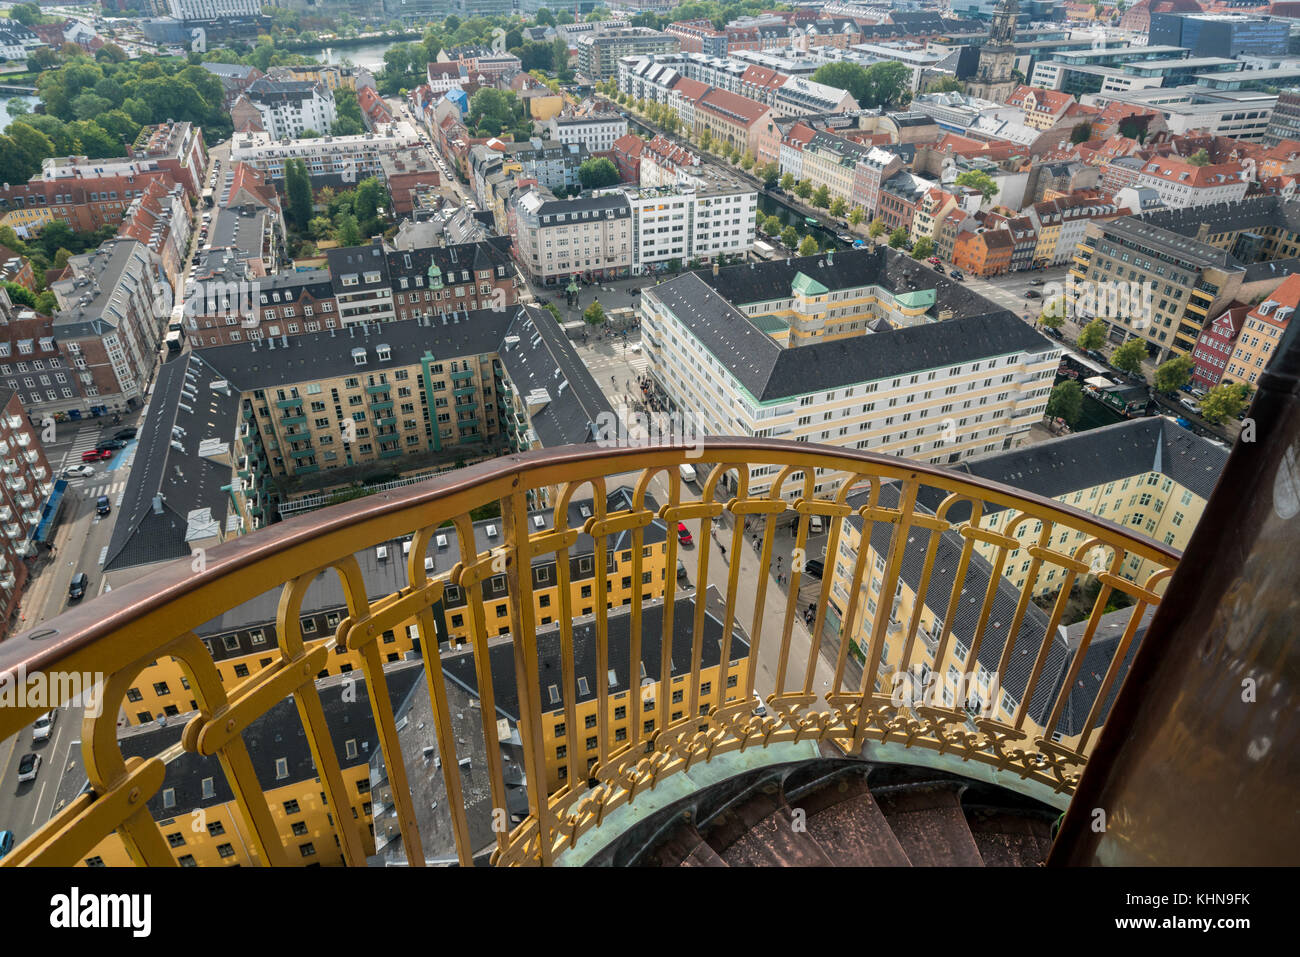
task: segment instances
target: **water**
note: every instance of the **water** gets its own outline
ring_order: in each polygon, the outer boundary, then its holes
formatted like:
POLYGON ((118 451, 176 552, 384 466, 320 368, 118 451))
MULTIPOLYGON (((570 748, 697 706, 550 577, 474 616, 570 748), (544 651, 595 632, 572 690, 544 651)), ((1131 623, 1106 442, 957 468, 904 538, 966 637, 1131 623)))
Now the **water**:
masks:
POLYGON ((29 109, 33 107, 40 102, 38 98, 34 96, 14 95, 7 95, 0 95, 0 132, 7 129, 12 119, 7 110, 9 101, 14 100, 19 100, 27 103, 29 109))
POLYGON ((326 64, 341 64, 347 61, 354 65, 364 67, 375 74, 384 68, 383 54, 395 43, 389 41, 355 46, 328 48, 314 57, 317 61, 326 64))

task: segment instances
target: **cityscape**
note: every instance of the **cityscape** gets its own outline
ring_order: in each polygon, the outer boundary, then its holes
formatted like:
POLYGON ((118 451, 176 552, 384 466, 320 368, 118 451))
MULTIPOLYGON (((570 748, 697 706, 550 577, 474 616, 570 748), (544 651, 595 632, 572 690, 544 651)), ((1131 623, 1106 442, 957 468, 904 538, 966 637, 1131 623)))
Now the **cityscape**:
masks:
MULTIPOLYGON (((1300 864, 1295 795, 1300 387, 1300 4, 1246 0, 605 0, 549 8, 540 0, 42 0, 9 5, 0 25, 0 867, 1232 867, 1300 864)), ((1197 911, 1206 929, 1251 927, 1247 901, 1225 892, 1197 911)), ((1114 912, 1152 918, 1158 898, 1132 896, 1114 912)), ((76 886, 50 925, 78 926, 76 886)))

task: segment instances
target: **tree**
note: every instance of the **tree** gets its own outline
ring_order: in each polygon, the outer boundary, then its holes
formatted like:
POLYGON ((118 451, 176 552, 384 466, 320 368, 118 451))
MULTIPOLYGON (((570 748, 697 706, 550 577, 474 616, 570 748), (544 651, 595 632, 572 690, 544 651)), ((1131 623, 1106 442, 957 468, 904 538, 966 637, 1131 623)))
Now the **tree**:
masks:
POLYGON ((941 79, 931 82, 927 88, 927 92, 934 93, 957 92, 961 92, 963 88, 963 84, 954 77, 943 77, 941 79))
POLYGON ((361 244, 363 238, 356 216, 349 212, 345 212, 340 214, 336 221, 336 239, 343 246, 356 246, 361 244))
POLYGON ((305 128, 296 138, 305 140, 321 138, 321 133, 313 128, 305 128))
POLYGON ((1078 381, 1067 380, 1058 384, 1051 390, 1045 412, 1048 417, 1061 418, 1072 427, 1076 424, 1082 414, 1083 404, 1083 393, 1078 381))
POLYGON ((583 312, 583 320, 590 325, 598 325, 602 323, 606 320, 605 312, 598 300, 594 300, 583 312))
POLYGON ((797 183, 794 190, 797 195, 802 199, 807 200, 812 193, 813 189, 811 182, 805 179, 797 183))
POLYGON ((869 236, 874 239, 883 234, 886 230, 883 220, 879 218, 874 218, 868 229, 869 236))
POLYGON ((1060 315, 1057 310, 1050 308, 1044 310, 1039 319, 1039 325, 1054 329, 1059 329, 1063 327, 1064 323, 1064 316, 1060 315))
POLYGON ((300 159, 291 159, 285 163, 285 192, 288 203, 289 218, 297 229, 304 230, 308 228, 312 215, 312 200, 310 178, 304 161, 300 159))
POLYGON ((746 151, 741 159, 740 164, 746 171, 752 170, 757 161, 756 158, 752 152, 746 151))
POLYGON ((1119 347, 1113 354, 1110 361, 1112 366, 1121 371, 1135 375, 1144 375, 1142 371, 1142 363, 1148 356, 1147 350, 1144 340, 1137 338, 1133 338, 1119 347))
POLYGON ((1077 339, 1077 345, 1084 350, 1097 350, 1105 340, 1106 329, 1104 321, 1100 319, 1095 319, 1083 327, 1077 339))
POLYGON ((839 217, 843 217, 847 208, 847 203, 842 197, 836 197, 831 202, 829 208, 829 212, 832 216, 839 217))
POLYGON ((896 61, 886 61, 866 67, 849 62, 836 62, 823 65, 812 76, 813 81, 849 92, 862 108, 898 109, 907 105, 911 98, 911 70, 905 65, 896 61))
POLYGON ((812 201, 815 206, 823 209, 829 207, 831 199, 828 187, 823 185, 812 194, 812 201))
POLYGON ((998 191, 997 183, 985 172, 973 169, 964 171, 955 178, 955 185, 961 187, 967 187, 980 192, 986 201, 992 198, 998 191))
POLYGON ((809 256, 817 254, 820 248, 815 238, 811 236, 805 236, 800 243, 798 249, 799 256, 809 256))
POLYGON ((1071 134, 1071 143, 1077 145, 1088 141, 1092 136, 1092 127, 1091 123, 1085 121, 1077 124, 1073 127, 1071 134))
POLYGON ((1193 368, 1192 357, 1181 355, 1169 359, 1156 368, 1154 382, 1157 391, 1168 393, 1174 393, 1190 381, 1193 368))
POLYGON ((48 47, 40 47, 32 51, 27 61, 29 70, 39 73, 50 70, 57 65, 58 59, 57 54, 48 47))
POLYGON ((790 249, 794 249, 799 241, 798 233, 794 226, 787 226, 782 230, 780 238, 783 245, 790 249))
POLYGON ((579 179, 583 188, 588 190, 612 186, 620 182, 621 178, 615 165, 606 157, 593 157, 583 162, 579 168, 579 179))
POLYGON ((1206 149, 1202 148, 1197 151, 1187 158, 1187 162, 1191 165, 1198 166, 1204 166, 1209 165, 1211 161, 1206 149))
POLYGON ((865 212, 861 207, 855 206, 849 213, 848 220, 852 226, 859 226, 865 219, 865 212))
POLYGON ((764 223, 764 232, 772 236, 778 236, 784 227, 783 221, 776 215, 766 216, 764 223))
POLYGON ((888 241, 889 247, 897 249, 903 247, 908 241, 908 232, 904 227, 900 226, 891 232, 888 241))
POLYGON ((792 174, 788 172, 780 176, 780 188, 784 191, 789 192, 795 185, 795 180, 792 174))
POLYGON ((928 258, 934 255, 935 247, 934 241, 929 237, 922 236, 916 240, 912 252, 912 258, 919 260, 928 258))
POLYGON ((1201 400, 1201 415, 1206 421, 1216 424, 1230 418, 1235 418, 1246 408, 1250 389, 1242 383, 1225 383, 1211 389, 1201 400))
POLYGON ((554 14, 547 7, 540 7, 534 16, 535 23, 538 25, 549 26, 554 26, 556 23, 554 14))
POLYGON ((765 188, 770 189, 777 185, 780 178, 780 171, 778 163, 768 163, 758 167, 755 171, 755 175, 762 180, 765 188))

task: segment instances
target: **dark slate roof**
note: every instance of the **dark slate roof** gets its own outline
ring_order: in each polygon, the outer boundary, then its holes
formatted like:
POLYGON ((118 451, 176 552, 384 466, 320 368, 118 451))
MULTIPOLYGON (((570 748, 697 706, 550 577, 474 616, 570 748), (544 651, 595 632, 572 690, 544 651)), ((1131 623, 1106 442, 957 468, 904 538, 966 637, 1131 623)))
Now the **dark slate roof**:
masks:
POLYGON ((493 353, 499 349, 504 333, 519 307, 503 311, 478 310, 422 321, 410 320, 361 325, 264 341, 261 345, 242 343, 204 349, 203 355, 239 392, 273 388, 288 383, 361 372, 372 372, 415 363, 427 352, 439 359, 493 353), (391 360, 380 362, 374 348, 382 343, 390 346, 391 360), (359 348, 367 350, 367 365, 356 366, 352 351, 359 348))
MULTIPOLYGON (((1030 601, 1015 640, 1007 672, 1000 674, 1000 688, 1021 702, 1048 623, 1047 615, 1030 601)), ((949 634, 969 649, 973 643, 992 567, 977 551, 970 559, 960 592, 961 596, 949 634)), ((956 532, 941 532, 925 597, 925 608, 940 626, 943 622, 965 540, 956 532)), ((988 622, 977 656, 978 664, 991 673, 997 673, 1010 622, 1014 619, 1020 592, 1004 577, 998 584, 988 622)), ((1059 631, 1049 636, 1052 644, 1043 673, 1035 687, 1029 715, 1041 723, 1050 712, 1053 695, 1070 660, 1070 650, 1059 631)), ((915 593, 921 580, 931 534, 921 529, 910 530, 899 577, 915 593)), ((871 531, 871 546, 879 556, 887 555, 895 525, 874 521, 871 531)), ((898 506, 898 486, 891 484, 882 487, 879 505, 890 509, 898 506)), ((866 494, 851 495, 848 500, 855 508, 868 503, 866 494)), ((891 664, 897 665, 902 643, 893 641, 891 664)), ((861 533, 863 519, 855 513, 846 518, 861 533)), ((974 665, 968 659, 966 670, 973 673, 974 665)), ((930 514, 929 510, 918 505, 919 513, 930 514)), ((861 614, 868 614, 864 603, 861 614)))
POLYGON ((587 368, 576 353, 552 315, 548 311, 535 307, 529 307, 518 313, 507 331, 507 340, 501 351, 501 361, 519 397, 524 400, 533 390, 544 389, 551 396, 548 404, 530 415, 532 425, 544 447, 588 442, 594 436, 593 428, 602 414, 613 412, 611 405, 587 368), (510 342, 509 337, 517 337, 519 342, 510 342))
POLYGON ((327 251, 328 268, 337 292, 354 294, 361 291, 388 287, 390 282, 387 264, 386 250, 380 242, 363 246, 335 248, 327 251), (355 275, 359 278, 356 285, 344 286, 341 282, 342 275, 355 275), (378 271, 380 275, 377 281, 366 283, 363 278, 365 272, 378 271))
MULTIPOLYGON (((991 305, 988 313, 896 330, 887 334, 840 339, 797 348, 782 348, 713 290, 698 274, 690 273, 648 289, 645 294, 662 302, 759 402, 773 401, 821 390, 951 366, 989 357, 1049 351, 1058 347, 1009 312, 991 305)), ((936 307, 943 308, 947 302, 941 298, 936 307)), ((821 273, 811 274, 821 282, 821 273)))
MULTIPOLYGON (((265 791, 291 783, 316 779, 318 775, 297 709, 291 696, 281 700, 242 733, 258 782, 265 791), (288 778, 276 779, 276 761, 280 758, 288 760, 288 778)), ((188 814, 195 809, 212 807, 235 800, 217 756, 204 757, 177 747, 167 764, 163 786, 147 803, 154 820, 185 817, 175 828, 184 831, 189 825, 188 814), (163 792, 169 788, 175 791, 175 806, 163 807, 163 792), (203 798, 203 779, 212 779, 213 796, 203 798)), ((368 761, 371 752, 380 749, 364 678, 359 673, 336 676, 317 682, 321 706, 340 765, 347 767, 368 761), (350 761, 346 757, 346 741, 355 740, 358 757, 350 761), (355 682, 355 694, 343 695, 338 688, 348 680, 355 682)), ((124 757, 151 758, 178 745, 186 722, 172 717, 163 728, 150 724, 120 730, 119 745, 124 757)), ((424 671, 419 661, 393 663, 384 670, 390 696, 396 701, 404 698, 424 671)))
MULTIPOLYGON (((641 669, 629 676, 631 619, 629 606, 610 610, 607 627, 608 666, 616 675, 612 685, 606 675, 597 675, 595 620, 592 615, 573 619, 574 672, 578 703, 597 699, 597 681, 604 683, 612 696, 641 686, 641 669), (584 695, 576 681, 585 677, 588 690, 584 695)), ((538 629, 536 637, 543 714, 563 708, 562 665, 559 627, 555 624, 538 629)), ((515 721, 519 717, 513 642, 505 639, 489 647, 496 708, 504 716, 515 721)), ((672 607, 672 676, 690 673, 696 597, 677 598, 672 607)), ((662 600, 643 604, 641 627, 641 662, 647 676, 656 680, 659 676, 664 607, 662 600)), ((702 668, 717 666, 720 658, 724 608, 720 594, 712 587, 708 588, 701 652, 702 668)), ((477 678, 472 652, 443 658, 444 673, 468 689, 477 691, 477 678)), ((731 639, 731 661, 746 660, 749 650, 747 634, 737 621, 731 639)))
POLYGON ((158 372, 147 415, 140 429, 137 448, 108 548, 105 571, 188 556, 191 551, 186 543, 187 517, 192 510, 209 508, 224 532, 230 507, 229 496, 222 487, 232 483, 231 455, 239 407, 239 393, 232 388, 229 395, 210 386, 225 377, 207 362, 205 353, 190 352, 163 365, 158 372), (228 444, 221 458, 199 456, 199 443, 207 439, 228 444), (161 514, 154 511, 155 496, 161 496, 161 514))
MULTIPOLYGON (((333 298, 334 294, 329 273, 325 270, 303 270, 277 273, 257 279, 257 288, 260 296, 276 293, 280 294, 280 303, 294 303, 306 294, 317 300, 333 298)), ((274 305, 276 300, 266 300, 274 305)))
MULTIPOLYGON (((1228 458, 1228 451, 1206 441, 1162 415, 1129 420, 957 463, 951 468, 981 479, 1002 483, 1049 498, 1154 471, 1165 475, 1208 500, 1228 458)), ((958 505, 952 514, 956 520, 964 520, 966 506, 958 505)), ((928 507, 935 508, 943 496, 936 495, 924 500, 928 507)), ((990 503, 986 511, 994 513, 1000 509, 990 503)))
POLYGON ((210 248, 202 252, 200 262, 191 272, 191 280, 198 281, 220 278, 229 281, 245 281, 251 279, 244 266, 245 260, 261 258, 263 250, 263 238, 270 213, 267 209, 246 205, 238 207, 218 207, 214 212, 209 237, 210 248))
MULTIPOLYGON (((1128 607, 1104 614, 1090 643, 1069 694, 1060 724, 1060 730, 1069 735, 1081 732, 1133 613, 1133 607, 1128 607)), ((1155 611, 1154 605, 1144 609, 1137 629, 1123 660, 1119 674, 1108 691, 1097 725, 1104 725, 1155 611)), ((1065 628, 1072 661, 1088 624, 1088 618, 1084 619, 1065 628)), ((1058 694, 1067 675, 1063 672, 1058 678, 1053 690, 1053 698, 1058 694)))
MULTIPOLYGON (((408 583, 403 545, 410 537, 383 542, 388 557, 381 561, 375 548, 368 548, 355 554, 370 601, 380 599, 403 589, 408 583)), ((203 637, 229 634, 246 629, 272 625, 276 622, 281 589, 277 586, 247 600, 198 627, 195 632, 203 637)), ((339 576, 332 571, 318 576, 308 587, 303 597, 301 611, 303 616, 343 609, 346 603, 339 576)), ((446 574, 461 558, 457 536, 449 530, 436 535, 425 556, 434 559, 428 573, 431 577, 446 574)), ((481 554, 502 545, 502 521, 498 517, 473 523, 476 548, 481 554), (488 535, 489 527, 496 533, 488 535)), ((592 499, 571 500, 568 510, 567 527, 581 529, 591 512, 592 499)), ((605 505, 609 513, 632 508, 631 489, 621 486, 609 490, 605 505)), ((529 532, 554 530, 555 523, 551 508, 529 512, 529 532)), ((666 540, 667 531, 663 521, 656 519, 643 530, 643 544, 656 545, 666 540)), ((593 554, 595 545, 592 537, 580 532, 569 554, 574 558, 593 554)), ((612 553, 630 548, 631 532, 618 532, 608 538, 607 545, 612 553)), ((219 643, 213 649, 214 658, 235 657, 253 652, 252 645, 227 653, 219 643)), ((544 553, 532 559, 533 567, 553 566, 556 560, 555 553, 544 553)), ((657 512, 658 504, 652 495, 646 495, 646 508, 657 512)))
POLYGON ((495 278, 498 267, 505 267, 507 277, 514 277, 513 264, 507 250, 499 240, 504 239, 508 242, 509 237, 494 237, 495 241, 487 241, 387 251, 388 271, 394 280, 413 275, 427 276, 430 265, 435 265, 444 276, 466 270, 472 273, 490 270, 495 278))

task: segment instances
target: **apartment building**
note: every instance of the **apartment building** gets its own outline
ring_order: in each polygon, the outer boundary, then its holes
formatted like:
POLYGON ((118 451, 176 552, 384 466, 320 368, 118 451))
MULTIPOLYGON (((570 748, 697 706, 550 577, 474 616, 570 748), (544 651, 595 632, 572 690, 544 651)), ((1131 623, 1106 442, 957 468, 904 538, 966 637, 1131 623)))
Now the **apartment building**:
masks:
MULTIPOLYGON (((768 436, 872 450, 934 462, 954 462, 967 456, 1008 447, 1042 415, 1061 351, 1013 315, 957 285, 941 280, 891 249, 849 251, 772 263, 751 263, 719 270, 711 278, 693 272, 653 287, 642 294, 643 332, 649 371, 681 412, 693 416, 706 434, 768 436)), ((766 489, 766 469, 751 474, 751 492, 766 489)))
POLYGON ((27 583, 29 570, 25 559, 34 554, 37 541, 46 541, 57 510, 53 476, 36 428, 30 422, 16 391, 4 387, 0 392, 0 469, 3 473, 0 490, 0 641, 8 636, 11 618, 15 613, 27 583))
POLYGON ((547 190, 531 187, 515 195, 509 206, 508 221, 516 257, 522 268, 534 278, 546 285, 566 284, 576 274, 598 279, 628 276, 633 263, 632 211, 627 196, 617 191, 596 196, 558 200, 547 190))
MULTIPOLYGON (((162 336, 171 308, 170 283, 158 256, 138 240, 114 238, 90 253, 70 257, 65 277, 51 285, 59 303, 51 331, 72 361, 74 373, 89 404, 116 412, 132 410, 144 402, 144 391, 157 365, 162 336)), ((72 385, 51 384, 45 392, 50 403, 61 406, 77 398, 72 385)))
POLYGON ((776 115, 792 115, 846 112, 859 109, 859 104, 847 91, 801 77, 793 76, 784 78, 783 82, 772 92, 771 104, 776 115))
POLYGON ((261 4, 256 0, 167 0, 168 11, 173 18, 180 20, 214 20, 235 17, 259 17, 261 13, 261 4))
POLYGON ((1163 205, 1172 208, 1199 207, 1243 199, 1249 186, 1246 168, 1238 161, 1198 166, 1181 157, 1163 156, 1148 160, 1136 177, 1135 187, 1155 189, 1163 205))
POLYGON ((551 138, 563 145, 580 144, 592 153, 610 151, 615 141, 628 133, 627 118, 617 113, 593 112, 569 116, 561 115, 553 117, 545 123, 551 138))
POLYGON ((490 81, 500 77, 509 77, 521 70, 522 64, 518 57, 510 53, 479 46, 461 46, 440 50, 437 59, 438 63, 452 63, 461 68, 466 76, 473 77, 481 76, 490 81))
POLYGON ((231 164, 246 163, 267 175, 275 183, 283 182, 285 161, 300 158, 305 164, 314 185, 337 185, 349 188, 369 176, 382 177, 384 173, 381 156, 419 145, 419 133, 407 122, 380 125, 372 132, 351 136, 327 136, 284 143, 268 132, 236 133, 231 142, 231 164))
POLYGON ((1300 275, 1292 273, 1285 278, 1279 287, 1247 314, 1220 381, 1246 383, 1254 391, 1258 386, 1258 379, 1267 367, 1300 303, 1300 275))
POLYGON ((287 271, 256 278, 241 291, 237 282, 231 289, 234 295, 233 308, 218 304, 218 308, 201 307, 197 297, 193 313, 185 318, 186 338, 195 350, 288 335, 293 336, 337 327, 339 323, 336 298, 329 271, 316 269, 287 271))
POLYGON ((133 200, 124 213, 118 232, 119 237, 136 239, 150 248, 159 257, 166 275, 177 275, 182 271, 192 232, 192 210, 188 196, 181 185, 176 185, 169 188, 162 182, 156 181, 147 186, 142 193, 133 200))
POLYGON ((1157 363, 1172 355, 1191 354, 1206 323, 1234 303, 1269 296, 1300 263, 1300 202, 1269 196, 1210 206, 1160 210, 1106 221, 1090 221, 1074 257, 1070 274, 1076 282, 1152 284, 1152 314, 1104 316, 1111 342, 1118 343, 1133 337, 1143 338, 1157 363))
POLYGON ((1207 324, 1200 334, 1191 355, 1193 360, 1192 385, 1207 391, 1220 384, 1234 351, 1237 339, 1241 332, 1246 316, 1252 310, 1248 304, 1237 304, 1225 310, 1207 324))
POLYGON ((388 272, 392 282, 395 312, 398 321, 488 309, 506 309, 519 303, 519 278, 509 252, 509 243, 507 237, 495 237, 489 241, 387 251, 388 272))
POLYGON ((594 83, 602 82, 616 75, 620 58, 629 56, 679 52, 681 42, 676 36, 643 27, 621 27, 579 36, 576 41, 578 72, 594 83))
POLYGON ((674 260, 685 262, 692 260, 710 262, 719 255, 742 256, 752 247, 756 231, 757 192, 750 186, 709 165, 692 168, 682 185, 633 188, 622 188, 632 210, 633 272, 655 271, 674 260))
POLYGON ((341 326, 390 322, 396 319, 393 285, 388 268, 387 252, 381 237, 375 237, 369 245, 330 249, 326 254, 341 326))
POLYGON ((773 119, 772 108, 742 96, 722 90, 710 89, 695 100, 692 128, 697 135, 707 131, 718 146, 727 145, 742 153, 753 154, 759 163, 775 162, 778 157, 762 150, 760 140, 761 133, 773 119))
MULTIPOLYGON (((1017 487, 1065 503, 1176 549, 1184 550, 1227 461, 1228 451, 1177 425, 1170 417, 1158 416, 1131 420, 959 463, 956 470, 988 481, 1017 483, 1017 487)), ((1007 552, 1002 574, 1019 590, 1025 585, 1032 568, 1030 550, 1038 543, 1041 527, 1024 521, 1011 531, 1016 512, 988 504, 979 521, 981 528, 1017 539, 1018 546, 1007 552)), ((1089 539, 1087 531, 1054 531, 1049 546, 1059 553, 1070 554, 1089 539)), ((1131 556, 1122 565, 1123 576, 1142 585, 1160 567, 1138 556, 1131 556)), ((1035 595, 1058 591, 1065 571, 1045 569, 1032 584, 1035 595)), ((992 561, 997 548, 981 541, 975 548, 992 561)), ((938 492, 923 497, 931 508, 937 508, 942 498, 938 492)), ((970 517, 965 506, 949 518, 960 522, 970 517)))
POLYGON ((665 34, 678 38, 682 52, 697 52, 719 57, 727 55, 727 40, 726 33, 715 29, 711 21, 705 19, 672 22, 664 27, 665 34))
POLYGON ((802 146, 802 155, 800 164, 801 178, 809 181, 815 190, 826 187, 832 200, 840 199, 850 204, 854 197, 853 190, 858 165, 866 160, 871 149, 862 145, 832 134, 818 131, 814 133, 802 146))
POLYGON ((33 309, 12 303, 7 290, 0 288, 0 385, 16 394, 21 405, 32 412, 38 420, 47 415, 60 422, 66 412, 77 416, 90 410, 80 378, 74 374, 72 357, 54 337, 52 317, 38 315, 33 309), (66 398, 62 395, 64 388, 71 392, 66 398))
POLYGON ((1026 209, 1025 214, 1036 230, 1037 240, 1032 259, 1035 263, 1054 266, 1069 262, 1085 233, 1087 224, 1093 221, 1103 221, 1118 217, 1122 212, 1114 202, 1084 197, 1067 196, 1036 203, 1026 209))
POLYGON ((260 116, 262 129, 273 139, 295 139, 310 131, 320 134, 328 133, 337 116, 333 92, 322 85, 305 81, 283 81, 264 77, 253 82, 241 98, 253 106, 260 116))

